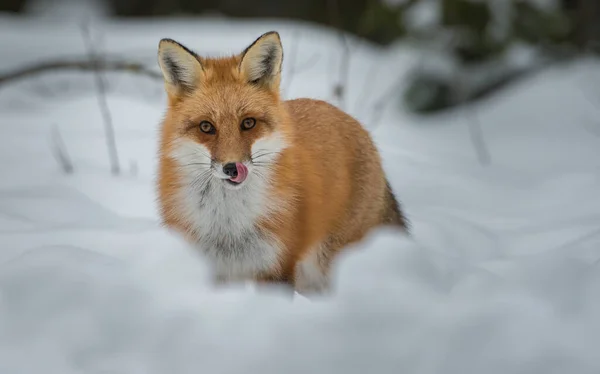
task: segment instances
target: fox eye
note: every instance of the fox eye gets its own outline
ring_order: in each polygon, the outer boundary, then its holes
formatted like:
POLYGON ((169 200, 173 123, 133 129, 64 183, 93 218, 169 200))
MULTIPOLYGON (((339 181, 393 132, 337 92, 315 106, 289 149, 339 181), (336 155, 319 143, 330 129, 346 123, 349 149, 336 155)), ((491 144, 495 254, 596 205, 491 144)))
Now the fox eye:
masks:
POLYGON ((241 126, 242 130, 248 130, 252 129, 255 125, 256 124, 256 120, 253 118, 247 118, 242 121, 241 126))
POLYGON ((216 133, 216 129, 214 127, 210 122, 206 121, 202 121, 199 126, 201 131, 208 134, 212 134, 216 133))

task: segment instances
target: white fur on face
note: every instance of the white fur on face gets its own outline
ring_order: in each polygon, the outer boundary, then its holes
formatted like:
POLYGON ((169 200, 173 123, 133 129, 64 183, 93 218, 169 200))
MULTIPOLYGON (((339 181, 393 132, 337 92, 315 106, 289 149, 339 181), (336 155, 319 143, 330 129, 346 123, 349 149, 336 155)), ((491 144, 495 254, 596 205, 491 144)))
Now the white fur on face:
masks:
POLYGON ((275 162, 280 153, 287 147, 287 145, 282 134, 276 132, 267 137, 261 138, 259 139, 253 144, 251 149, 252 161, 258 165, 262 164, 275 162))
POLYGON ((267 138, 259 139, 252 148, 252 152, 257 155, 256 166, 250 162, 246 164, 249 170, 248 179, 238 186, 233 186, 224 179, 219 165, 212 162, 209 150, 202 145, 191 140, 178 140, 173 146, 170 156, 178 163, 185 187, 180 190, 177 208, 192 227, 199 240, 196 244, 214 265, 217 278, 225 280, 240 280, 250 278, 257 273, 272 269, 278 265, 278 257, 281 252, 281 244, 272 236, 256 227, 256 223, 259 219, 268 217, 284 206, 268 194, 272 173, 268 165, 276 161, 278 155, 286 147, 281 135, 275 134, 267 138))

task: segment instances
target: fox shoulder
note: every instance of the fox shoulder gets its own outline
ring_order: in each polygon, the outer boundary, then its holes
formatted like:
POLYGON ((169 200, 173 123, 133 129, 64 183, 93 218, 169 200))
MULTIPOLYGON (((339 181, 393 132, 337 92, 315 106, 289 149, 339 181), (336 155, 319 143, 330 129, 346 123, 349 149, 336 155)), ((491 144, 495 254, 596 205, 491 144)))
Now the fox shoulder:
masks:
POLYGON ((331 147, 345 147, 352 146, 347 151, 352 151, 361 148, 363 152, 367 151, 379 159, 379 154, 374 145, 370 134, 361 123, 349 114, 340 109, 334 105, 324 101, 316 99, 301 98, 283 102, 293 125, 299 141, 305 140, 313 144, 322 143, 326 143, 331 147))

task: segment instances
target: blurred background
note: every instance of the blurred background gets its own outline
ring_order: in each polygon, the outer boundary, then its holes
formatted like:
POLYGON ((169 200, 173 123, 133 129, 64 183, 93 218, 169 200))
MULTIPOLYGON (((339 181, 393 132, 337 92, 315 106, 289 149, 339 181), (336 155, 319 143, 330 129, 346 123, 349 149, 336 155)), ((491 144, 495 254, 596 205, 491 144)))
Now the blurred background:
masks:
POLYGON ((440 251, 481 256, 481 248, 493 248, 509 239, 512 252, 528 251, 530 241, 546 244, 561 219, 577 228, 559 240, 563 245, 585 233, 590 241, 599 236, 575 222, 590 214, 588 225, 597 224, 596 202, 600 128, 599 107, 600 0, 298 0, 291 2, 269 0, 0 0, 0 132, 0 236, 10 244, 3 254, 8 259, 38 244, 93 246, 100 253, 125 254, 143 246, 136 241, 156 242, 152 235, 132 236, 135 246, 125 245, 119 236, 104 236, 106 243, 91 240, 80 231, 101 229, 112 234, 140 230, 160 235, 154 191, 159 125, 166 106, 163 80, 155 58, 160 38, 171 37, 204 56, 222 56, 240 52, 265 31, 279 30, 284 48, 282 95, 285 99, 305 97, 327 100, 356 117, 370 131, 381 150, 389 178, 411 220, 417 240, 440 251), (461 243, 454 248, 438 248, 446 242, 461 243), (580 175, 585 181, 585 194, 578 183, 580 175), (579 191, 576 202, 569 200, 575 190, 579 191), (514 233, 522 225, 535 227, 514 233))
MULTIPOLYGON (((284 57, 281 91, 284 99, 306 97, 327 100, 354 116, 371 132, 380 149, 389 179, 412 223, 414 239, 440 253, 464 256, 470 261, 502 255, 493 248, 507 243, 509 253, 529 253, 531 243, 556 246, 582 239, 585 244, 598 239, 598 210, 598 186, 600 123, 599 102, 600 0, 299 0, 288 2, 273 0, 0 0, 0 175, 0 237, 6 244, 5 259, 20 255, 37 245, 73 245, 107 255, 134 256, 139 247, 161 248, 157 236, 168 243, 171 237, 159 228, 154 196, 159 126, 167 102, 156 56, 159 39, 172 37, 203 56, 224 56, 240 52, 265 31, 278 30, 283 41, 284 57), (103 230, 103 241, 95 241, 94 230, 103 230), (554 235, 557 227, 567 230, 557 239, 554 235)), ((596 256, 590 247, 584 247, 585 256, 596 256)))
POLYGON ((322 372, 327 373, 600 373, 600 355, 600 317, 600 0, 0 0, 0 373, 218 373, 260 372, 266 374, 322 372), (202 55, 225 56, 240 52, 260 35, 272 29, 280 32, 284 49, 282 98, 308 97, 327 100, 354 116, 370 131, 381 153, 387 176, 411 224, 411 237, 380 236, 364 243, 365 252, 341 264, 333 279, 340 292, 323 304, 288 304, 266 298, 214 291, 197 252, 160 226, 156 206, 155 180, 159 129, 167 101, 156 57, 159 40, 168 36, 202 55), (143 284, 145 298, 134 289, 143 284))
POLYGON ((76 18, 83 19, 91 15, 126 20, 176 19, 184 17, 227 18, 234 20, 274 20, 307 23, 342 31, 380 47, 385 47, 401 41, 444 52, 450 60, 443 60, 448 65, 452 65, 451 73, 447 69, 420 64, 420 70, 411 75, 411 82, 401 90, 405 103, 411 110, 421 113, 437 111, 486 96, 546 64, 600 51, 600 2, 593 0, 347 0, 301 0, 290 2, 273 0, 1 0, 0 11, 16 15, 53 15, 56 19, 76 18), (535 53, 537 63, 518 63, 510 54, 523 47, 529 47, 528 54, 535 53), (470 72, 460 79, 456 79, 456 70, 470 72))

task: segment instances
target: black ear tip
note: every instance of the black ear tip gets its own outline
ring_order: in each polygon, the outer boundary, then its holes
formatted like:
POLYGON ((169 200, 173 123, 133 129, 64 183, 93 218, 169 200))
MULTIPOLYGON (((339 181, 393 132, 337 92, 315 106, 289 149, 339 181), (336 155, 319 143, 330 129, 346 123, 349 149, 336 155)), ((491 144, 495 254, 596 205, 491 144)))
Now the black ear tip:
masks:
POLYGON ((173 39, 169 38, 162 38, 159 43, 159 45, 166 44, 173 44, 179 46, 181 46, 181 43, 178 42, 173 39))
POLYGON ((280 38, 281 40, 280 35, 278 32, 273 30, 274 31, 270 31, 265 33, 260 37, 272 36, 276 36, 279 40, 280 38))
POLYGON ((165 47, 168 45, 175 46, 181 49, 194 56, 197 56, 195 52, 188 48, 184 45, 170 38, 164 38, 160 40, 159 45, 159 50, 160 52, 161 48, 165 47))
POLYGON ((163 38, 159 41, 158 45, 159 49, 166 46, 168 44, 179 44, 172 39, 168 38, 163 38))

